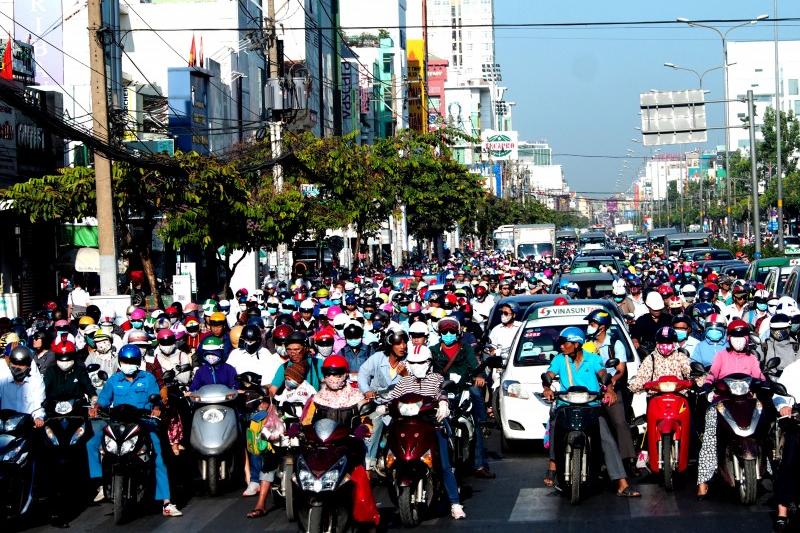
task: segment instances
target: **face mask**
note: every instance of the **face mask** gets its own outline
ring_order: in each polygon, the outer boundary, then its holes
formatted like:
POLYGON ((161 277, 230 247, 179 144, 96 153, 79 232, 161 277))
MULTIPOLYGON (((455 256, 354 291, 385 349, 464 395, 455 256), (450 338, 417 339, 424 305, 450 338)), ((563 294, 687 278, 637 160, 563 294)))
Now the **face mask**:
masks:
POLYGON ((163 354, 167 355, 171 355, 175 352, 177 348, 177 344, 173 344, 171 345, 160 345, 160 350, 163 354))
POLYGON ((586 330, 586 332, 587 336, 591 336, 591 337, 595 336, 598 330, 598 326, 588 326, 586 330))
POLYGON ((317 348, 318 354, 322 356, 323 357, 327 357, 331 355, 333 351, 333 347, 332 345, 330 346, 318 346, 317 348))
POLYGON ((205 357, 205 362, 210 365, 213 366, 217 365, 221 360, 221 357, 217 355, 213 354, 207 354, 205 357))
POLYGON ((286 356, 286 347, 282 345, 278 345, 277 347, 276 345, 276 353, 280 356, 285 358, 286 356))
POLYGON ((290 379, 286 379, 284 383, 286 389, 289 390, 293 390, 297 388, 299 384, 295 382, 296 381, 290 379))
POLYGON ((407 306, 400 306, 399 310, 401 311, 399 312, 404 314, 408 312, 408 310, 407 306))
POLYGON ((677 339, 680 343, 681 342, 685 341, 688 337, 688 332, 684 330, 675 330, 676 332, 677 339))
POLYGON ((501 321, 503 324, 507 324, 511 322, 513 320, 514 316, 515 315, 501 315, 501 321))
POLYGON ((762 312, 767 310, 768 306, 766 303, 757 303, 756 306, 759 311, 763 311, 762 312))
POLYGON ((790 329, 790 331, 793 333, 797 333, 799 330, 800 332, 800 324, 791 324, 790 329))
POLYGON ((273 315, 277 314, 277 308, 273 307, 269 307, 268 309, 268 313, 271 315, 273 315))
POLYGON ((671 343, 667 344, 657 344, 656 347, 658 352, 663 356, 668 356, 674 351, 675 347, 675 345, 671 343))
POLYGON ((366 320, 370 320, 372 316, 372 312, 368 311, 364 311, 363 314, 363 315, 366 320))
POLYGON ((13 377, 14 381, 18 383, 22 382, 25 378, 29 376, 31 371, 29 367, 22 368, 10 366, 10 370, 13 377))
POLYGON ((59 368, 60 369, 65 372, 72 368, 76 362, 72 361, 57 361, 56 363, 59 368))
POLYGON ((288 308, 282 308, 281 310, 281 314, 286 315, 290 315, 293 311, 292 309, 288 308))
POLYGON ((776 341, 782 341, 788 339, 789 335, 789 331, 785 328, 777 329, 771 331, 771 337, 776 341))
POLYGON ((135 320, 137 321, 131 321, 131 325, 133 329, 141 329, 143 325, 143 321, 135 320))
POLYGON ((174 325, 176 322, 177 324, 178 318, 176 317, 171 317, 170 319, 169 317, 170 324, 174 325))
POLYGON ((737 352, 744 352, 746 348, 748 339, 744 337, 731 337, 730 341, 732 349, 737 352))
POLYGON ((94 348, 95 346, 95 344, 94 339, 93 339, 90 337, 85 337, 85 341, 88 346, 94 348))
POLYGON ((339 376, 324 376, 323 380, 327 388, 331 390, 336 391, 341 389, 345 386, 346 382, 346 375, 339 376))
POLYGON ((333 299, 335 300, 331 300, 331 304, 334 305, 341 305, 341 299, 333 299))
POLYGON ((449 332, 441 335, 441 339, 443 343, 447 346, 451 346, 452 345, 456 342, 458 337, 456 333, 454 333, 449 332))
POLYGON ((614 300, 616 303, 620 303, 624 301, 625 297, 623 296, 614 296, 614 300))
POLYGON ((706 331, 705 336, 708 340, 715 343, 720 341, 723 336, 723 332, 717 329, 710 329, 706 331))
POLYGON ((121 363, 120 365, 120 369, 123 373, 123 374, 127 376, 131 376, 138 370, 139 366, 134 364, 126 363, 121 363))
POLYGON ((354 338, 356 339, 346 339, 346 342, 348 346, 355 348, 361 345, 363 339, 359 338, 354 338))
POLYGON ((418 379, 422 379, 428 374, 430 367, 430 362, 425 364, 410 364, 406 366, 410 371, 413 376, 418 379))
POLYGON ((106 354, 110 352, 112 347, 112 343, 111 342, 107 340, 103 340, 103 341, 98 342, 96 348, 98 352, 102 354, 106 354))

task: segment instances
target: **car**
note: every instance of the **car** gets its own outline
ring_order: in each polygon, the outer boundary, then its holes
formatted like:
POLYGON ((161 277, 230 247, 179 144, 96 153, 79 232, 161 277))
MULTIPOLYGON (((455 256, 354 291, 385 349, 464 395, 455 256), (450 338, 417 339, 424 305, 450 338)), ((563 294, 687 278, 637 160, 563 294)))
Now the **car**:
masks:
POLYGON ((791 271, 783 286, 780 296, 789 296, 796 300, 800 295, 800 259, 793 259, 792 262, 796 262, 794 266, 789 267, 791 271))
POLYGON ((713 260, 735 260, 734 255, 729 250, 723 249, 718 249, 707 247, 703 247, 701 248, 685 248, 680 251, 678 255, 680 259, 692 261, 713 260))
POLYGON ((623 251, 619 249, 613 248, 599 248, 601 249, 582 250, 578 255, 585 257, 606 256, 610 256, 615 258, 621 261, 625 261, 625 255, 623 251))
POLYGON ((789 255, 796 255, 800 254, 800 236, 790 236, 786 235, 788 236, 784 236, 784 254, 789 255))
POLYGON ((787 280, 794 269, 791 265, 787 267, 775 267, 771 269, 764 282, 767 291, 768 291, 773 295, 783 295, 783 290, 787 280))
POLYGON ((752 262, 749 266, 744 277, 748 281, 753 281, 763 283, 772 267, 781 267, 790 265, 790 260, 785 257, 772 257, 774 258, 759 259, 752 262))
MULTIPOLYGON (((614 305, 606 300, 571 300, 567 305, 555 305, 548 303, 535 304, 529 307, 526 320, 520 328, 510 350, 509 358, 501 375, 500 391, 496 398, 495 412, 499 414, 501 429, 501 447, 509 449, 515 442, 544 439, 551 405, 542 398, 541 374, 548 369, 551 359, 559 352, 556 343, 559 334, 565 327, 576 326, 585 331, 587 324, 584 318, 595 309, 608 309, 614 305)), ((623 320, 617 312, 611 312, 612 324, 608 332, 614 340, 621 340, 626 349, 624 354, 613 354, 618 358, 627 362, 629 375, 634 377, 640 365, 640 359, 623 320)), ((643 415, 646 410, 646 400, 642 394, 634 396, 633 409, 635 416, 643 415)))
POLYGON ((602 272, 601 268, 611 268, 615 274, 622 271, 624 267, 618 259, 612 256, 604 256, 590 255, 588 256, 576 256, 570 266, 570 271, 573 273, 586 272, 602 272), (593 270, 579 270, 581 269, 595 269, 593 270))
POLYGON ((478 344, 479 350, 488 344, 488 336, 492 329, 500 323, 500 316, 499 309, 501 305, 511 303, 517 306, 515 321, 523 321, 528 308, 533 304, 543 302, 551 302, 556 299, 559 295, 555 294, 537 294, 533 295, 528 294, 524 295, 518 295, 506 297, 497 300, 490 313, 487 319, 487 326, 484 331, 478 344))
POLYGON ((579 292, 577 297, 582 299, 591 298, 603 298, 612 294, 613 288, 613 283, 616 278, 613 274, 600 272, 596 273, 570 273, 562 274, 555 279, 551 287, 551 293, 559 293, 559 286, 563 280, 576 283, 579 287, 579 292))

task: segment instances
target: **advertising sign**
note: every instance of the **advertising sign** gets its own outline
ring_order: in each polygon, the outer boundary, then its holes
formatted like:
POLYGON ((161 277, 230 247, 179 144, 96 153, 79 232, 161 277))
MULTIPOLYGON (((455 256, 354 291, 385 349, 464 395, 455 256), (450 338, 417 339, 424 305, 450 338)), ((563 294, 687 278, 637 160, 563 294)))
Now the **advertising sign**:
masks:
POLYGON ((483 160, 491 160, 495 161, 506 160, 518 160, 518 131, 506 131, 484 130, 481 134, 481 151, 483 160))
POLYGON ((180 302, 184 305, 192 301, 192 292, 191 288, 192 278, 187 274, 182 275, 173 275, 173 302, 180 302))
POLYGON ((16 159, 15 112, 13 108, 1 101, 0 102, 0 183, 9 182, 16 177, 17 171, 16 159))
MULTIPOLYGON (((33 47, 36 60, 40 68, 34 70, 35 80, 39 85, 49 85, 62 84, 64 80, 64 62, 63 22, 62 0, 14 0, 13 14, 15 23, 14 36, 22 42, 30 42, 33 47)), ((17 70, 18 62, 15 57, 14 70, 17 70)))

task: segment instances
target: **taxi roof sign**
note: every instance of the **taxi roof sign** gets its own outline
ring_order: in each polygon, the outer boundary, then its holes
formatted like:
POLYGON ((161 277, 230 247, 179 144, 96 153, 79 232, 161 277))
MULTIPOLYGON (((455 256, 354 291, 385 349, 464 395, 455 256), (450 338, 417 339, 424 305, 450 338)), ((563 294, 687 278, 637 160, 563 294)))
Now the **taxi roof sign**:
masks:
POLYGON ((589 304, 580 304, 578 305, 560 305, 544 306, 537 309, 527 320, 533 320, 545 318, 570 317, 578 317, 583 318, 593 311, 599 309, 603 309, 603 305, 589 304))

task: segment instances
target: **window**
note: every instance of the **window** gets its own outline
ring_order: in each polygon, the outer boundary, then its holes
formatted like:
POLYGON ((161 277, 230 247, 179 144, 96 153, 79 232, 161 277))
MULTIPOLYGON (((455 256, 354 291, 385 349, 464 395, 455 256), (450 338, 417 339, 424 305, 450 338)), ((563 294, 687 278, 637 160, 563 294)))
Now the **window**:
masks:
POLYGON ((384 55, 383 60, 383 72, 386 73, 391 73, 392 69, 392 56, 390 55, 384 55))
POLYGON ((788 89, 789 95, 798 95, 798 79, 789 79, 788 82, 788 89))
POLYGON ((800 100, 795 100, 793 103, 795 115, 796 115, 800 114, 800 100))

